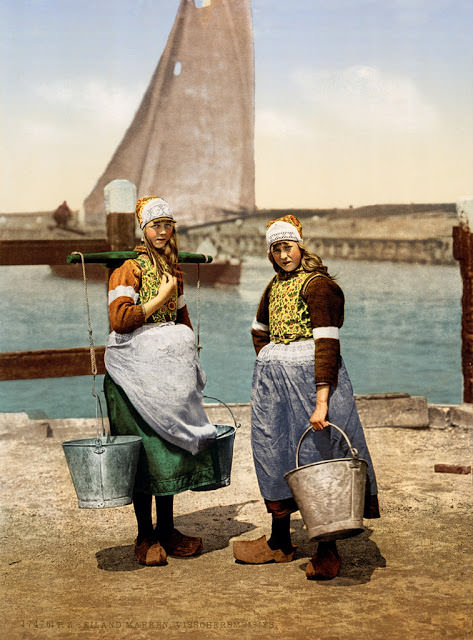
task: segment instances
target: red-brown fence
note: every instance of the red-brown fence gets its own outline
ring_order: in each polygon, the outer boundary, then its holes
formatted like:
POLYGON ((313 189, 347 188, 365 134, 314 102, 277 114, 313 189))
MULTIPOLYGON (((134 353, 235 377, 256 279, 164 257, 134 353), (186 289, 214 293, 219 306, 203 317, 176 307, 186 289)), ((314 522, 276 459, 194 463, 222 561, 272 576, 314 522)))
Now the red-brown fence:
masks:
MULTIPOLYGON (((80 250, 82 254, 132 249, 135 241, 135 216, 131 213, 108 213, 106 229, 107 236, 103 238, 87 238, 39 240, 0 240, 0 265, 65 265, 67 256, 74 251, 80 250)), ((85 347, 80 347, 0 353, 0 380, 8 380, 81 376, 91 374, 90 349, 85 347)), ((96 351, 97 374, 105 374, 104 361, 104 346, 97 346, 96 351)))
MULTIPOLYGON (((128 250, 134 246, 134 215, 124 213, 112 213, 107 215, 107 238, 92 238, 44 240, 0 240, 0 265, 32 265, 37 264, 50 265, 65 264, 67 255, 80 248, 82 253, 90 253, 115 250, 128 250)), ((89 347, 75 347, 73 348, 0 353, 0 380, 28 379, 87 375, 91 372, 89 347)), ((453 250, 454 258, 459 261, 463 285, 462 308, 462 348, 463 402, 473 403, 473 235, 466 225, 453 227, 453 250)), ((97 374, 104 374, 104 347, 100 346, 96 348, 97 374)))

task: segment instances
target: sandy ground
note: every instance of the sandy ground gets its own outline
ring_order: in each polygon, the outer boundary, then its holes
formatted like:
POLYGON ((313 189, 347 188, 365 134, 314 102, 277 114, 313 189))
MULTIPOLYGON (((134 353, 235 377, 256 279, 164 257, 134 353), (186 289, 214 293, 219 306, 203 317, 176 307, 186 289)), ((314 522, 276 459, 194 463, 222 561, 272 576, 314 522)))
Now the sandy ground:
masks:
MULTIPOLYGON (((60 442, 95 435, 94 421, 11 422, 4 414, 0 445, 1 475, 2 595, 0 601, 3 639, 133 639, 152 638, 259 639, 376 640, 473 639, 473 543, 472 475, 434 473, 434 463, 471 465, 473 430, 461 427, 444 429, 368 428, 366 434, 377 472, 382 506, 382 519, 367 521, 364 534, 338 543, 343 559, 340 576, 331 582, 307 582, 303 569, 313 550, 298 514, 293 518, 294 542, 299 548, 293 563, 250 566, 235 564, 232 555, 232 539, 252 538, 269 533, 269 520, 258 492, 249 447, 249 407, 242 405, 232 407, 240 427, 237 432, 231 486, 208 493, 187 492, 176 497, 176 525, 185 532, 204 536, 205 554, 188 560, 170 558, 166 567, 143 567, 135 562, 133 552, 135 526, 132 506, 107 509, 79 509, 60 442)), ((215 422, 229 422, 227 410, 220 408, 209 410, 215 422)))

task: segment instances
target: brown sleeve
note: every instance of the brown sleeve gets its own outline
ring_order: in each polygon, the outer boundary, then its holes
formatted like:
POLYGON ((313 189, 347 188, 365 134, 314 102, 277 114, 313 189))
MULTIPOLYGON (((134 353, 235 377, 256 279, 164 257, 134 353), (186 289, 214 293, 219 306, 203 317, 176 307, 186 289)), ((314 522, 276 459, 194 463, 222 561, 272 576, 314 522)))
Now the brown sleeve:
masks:
POLYGON ((131 260, 127 260, 119 267, 112 272, 109 281, 108 292, 110 328, 118 333, 129 333, 142 326, 145 322, 145 316, 141 306, 138 302, 138 295, 141 279, 141 270, 135 261, 131 260))
POLYGON ((337 383, 341 356, 338 329, 343 325, 344 317, 344 295, 340 287, 330 278, 321 275, 313 278, 305 289, 303 296, 308 306, 315 343, 315 384, 327 383, 334 387, 337 383))
POLYGON ((193 328, 188 311, 187 305, 185 304, 181 307, 179 307, 179 301, 183 299, 184 293, 184 289, 183 276, 182 272, 179 268, 176 272, 176 274, 178 285, 178 306, 176 323, 181 323, 186 325, 193 330, 193 328))
POLYGON ((272 280, 266 288, 260 301, 255 318, 253 322, 251 331, 254 347, 257 355, 264 346, 270 342, 269 331, 269 294, 271 287, 272 280))

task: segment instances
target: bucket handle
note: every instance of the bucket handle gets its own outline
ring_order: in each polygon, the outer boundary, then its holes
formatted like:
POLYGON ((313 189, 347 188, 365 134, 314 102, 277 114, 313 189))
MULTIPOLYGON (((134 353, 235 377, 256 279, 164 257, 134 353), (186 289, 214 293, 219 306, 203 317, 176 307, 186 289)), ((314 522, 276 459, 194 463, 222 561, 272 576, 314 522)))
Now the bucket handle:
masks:
POLYGON ((79 255, 81 260, 85 300, 87 314, 89 341, 89 348, 91 364, 92 386, 92 395, 96 400, 96 427, 97 431, 96 435, 94 453, 101 454, 106 450, 103 446, 103 439, 109 440, 109 435, 105 429, 104 418, 100 396, 96 391, 95 386, 96 382, 96 378, 98 371, 96 361, 96 355, 90 311, 90 306, 89 302, 87 280, 84 254, 78 251, 73 251, 71 255, 79 255), (101 434, 100 436, 99 427, 98 411, 100 411, 101 423, 101 434))
POLYGON ((234 415, 231 409, 226 403, 215 397, 204 395, 203 397, 206 399, 210 399, 215 400, 226 407, 230 413, 232 417, 234 424, 235 428, 237 429, 242 425, 238 423, 237 423, 234 415))
POLYGON ((94 393, 96 400, 96 426, 97 430, 96 435, 93 452, 97 454, 101 454, 106 450, 103 446, 103 439, 108 442, 110 437, 105 428, 104 417, 103 412, 102 405, 99 394, 94 393), (99 419, 98 412, 100 412, 100 424, 99 419), (101 424, 101 434, 99 427, 101 424))
MULTIPOLYGON (((334 427, 336 429, 342 434, 346 441, 350 449, 352 455, 354 459, 359 459, 359 453, 357 449, 352 446, 350 441, 347 435, 341 428, 334 424, 329 422, 328 426, 334 427)), ((304 438, 310 431, 314 431, 312 425, 305 430, 300 439, 297 447, 296 454, 296 468, 299 468, 299 454, 301 445, 304 438)))

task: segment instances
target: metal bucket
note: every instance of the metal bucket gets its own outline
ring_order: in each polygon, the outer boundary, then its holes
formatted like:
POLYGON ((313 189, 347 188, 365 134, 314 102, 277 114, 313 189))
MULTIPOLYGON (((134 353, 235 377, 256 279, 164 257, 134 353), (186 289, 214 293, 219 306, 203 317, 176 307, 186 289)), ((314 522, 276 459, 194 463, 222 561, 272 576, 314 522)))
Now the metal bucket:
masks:
POLYGON ((299 466, 299 451, 304 437, 313 430, 310 426, 302 435, 298 444, 296 456, 296 468, 286 473, 285 477, 300 511, 308 532, 309 540, 327 541, 355 536, 365 530, 363 519, 367 466, 367 462, 359 456, 358 451, 353 448, 345 432, 334 424, 329 424, 341 432, 350 447, 352 458, 335 459, 299 466))
POLYGON ((215 447, 216 459, 216 466, 218 469, 219 480, 210 484, 194 488, 193 491, 208 491, 230 486, 234 443, 236 430, 239 426, 236 421, 232 411, 225 403, 215 398, 208 396, 203 397, 216 400, 227 408, 231 415, 235 426, 216 424, 217 434, 215 442, 212 446, 215 447))
POLYGON ((63 448, 78 500, 78 507, 83 508, 101 508, 123 506, 132 503, 132 494, 141 444, 141 438, 137 436, 112 436, 104 435, 100 437, 70 441, 62 443, 63 448))

